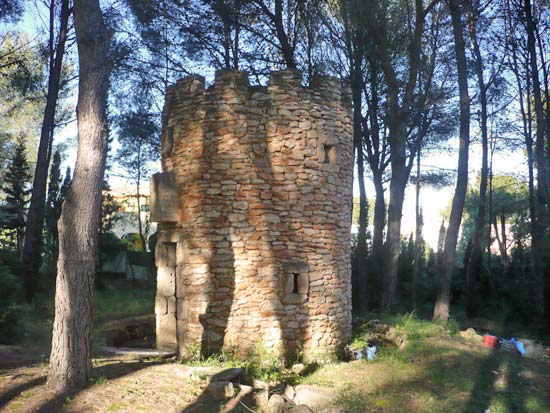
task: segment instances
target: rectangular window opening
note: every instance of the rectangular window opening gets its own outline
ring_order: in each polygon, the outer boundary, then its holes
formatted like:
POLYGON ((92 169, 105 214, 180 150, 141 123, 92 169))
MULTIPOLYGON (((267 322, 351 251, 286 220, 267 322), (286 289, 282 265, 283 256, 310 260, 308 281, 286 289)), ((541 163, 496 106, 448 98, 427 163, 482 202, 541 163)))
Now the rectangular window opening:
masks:
POLYGON ((282 297, 283 304, 301 304, 307 302, 309 290, 309 269, 306 263, 299 261, 291 261, 284 264, 283 269, 283 275, 281 279, 282 297))
POLYGON ((324 152, 324 162, 322 163, 329 164, 335 164, 336 162, 336 147, 335 145, 327 144, 323 144, 324 152))

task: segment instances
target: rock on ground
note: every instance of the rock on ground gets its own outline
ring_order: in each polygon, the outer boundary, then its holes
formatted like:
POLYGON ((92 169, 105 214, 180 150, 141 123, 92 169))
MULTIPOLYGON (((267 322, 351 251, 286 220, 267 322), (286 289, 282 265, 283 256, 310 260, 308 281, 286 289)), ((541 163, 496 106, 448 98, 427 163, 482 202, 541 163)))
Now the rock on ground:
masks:
POLYGON ((332 390, 320 387, 313 385, 306 385, 302 384, 295 387, 295 396, 293 400, 297 405, 306 405, 314 411, 325 407, 335 400, 335 396, 332 390))

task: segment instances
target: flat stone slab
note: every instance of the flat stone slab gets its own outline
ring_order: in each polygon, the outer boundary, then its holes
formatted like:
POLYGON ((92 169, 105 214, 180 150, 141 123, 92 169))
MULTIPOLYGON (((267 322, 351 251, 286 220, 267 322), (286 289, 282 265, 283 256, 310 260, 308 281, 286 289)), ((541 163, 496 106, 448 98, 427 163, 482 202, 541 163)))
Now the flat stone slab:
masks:
POLYGON ((239 378, 243 373, 243 368, 233 368, 213 367, 189 366, 188 368, 190 373, 195 376, 199 376, 209 380, 212 382, 231 382, 239 378))
POLYGON ((313 385, 306 385, 302 384, 295 387, 295 396, 293 400, 297 405, 307 405, 311 409, 315 411, 325 408, 331 404, 337 397, 333 389, 326 388, 313 385))
POLYGON ((156 349, 136 348, 122 347, 118 347, 104 346, 103 349, 106 352, 118 355, 130 355, 140 357, 168 357, 175 356, 175 351, 165 351, 156 349))

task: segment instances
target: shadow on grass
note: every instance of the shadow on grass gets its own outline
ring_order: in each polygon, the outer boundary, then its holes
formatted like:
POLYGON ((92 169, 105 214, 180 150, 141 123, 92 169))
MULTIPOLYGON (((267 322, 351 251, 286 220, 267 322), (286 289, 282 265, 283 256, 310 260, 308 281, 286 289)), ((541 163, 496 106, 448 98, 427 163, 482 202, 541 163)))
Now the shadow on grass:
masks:
MULTIPOLYGON (((244 395, 242 394, 237 394, 233 400, 225 404, 223 410, 219 410, 222 403, 221 401, 216 401, 210 394, 206 387, 201 394, 190 404, 178 412, 181 413, 193 413, 206 412, 221 411, 224 413, 238 413, 246 411, 247 408, 255 412, 256 405, 252 393, 244 395), (245 409, 242 405, 241 402, 245 404, 245 409)), ((219 378, 224 376, 229 369, 219 372, 211 378, 210 382, 216 382, 219 378)))
MULTIPOLYGON (((86 388, 94 384, 92 380, 85 388, 70 391, 58 394, 48 392, 48 388, 42 387, 40 390, 40 399, 32 408, 32 412, 53 413, 58 413, 64 411, 64 405, 69 398, 73 398, 86 388)), ((131 362, 119 362, 93 368, 91 377, 103 377, 109 380, 116 379, 140 370, 146 368, 161 364, 160 362, 145 362, 141 361, 131 362)), ((22 392, 45 385, 46 379, 46 375, 42 375, 8 389, 0 394, 0 408, 4 407, 22 393, 22 392)), ((109 361, 118 361, 109 359, 109 361)), ((30 399, 25 400, 30 402, 30 399)))
POLYGON ((541 412, 550 405, 550 401, 536 384, 522 374, 524 369, 529 369, 528 360, 523 359, 518 355, 493 352, 486 354, 473 354, 458 352, 434 345, 431 349, 432 353, 429 360, 422 360, 428 353, 428 348, 417 349, 419 354, 407 351, 387 355, 372 363, 382 363, 398 375, 390 374, 384 381, 368 389, 360 388, 361 379, 352 372, 352 376, 357 381, 341 388, 337 405, 346 411, 353 412, 387 411, 410 411, 421 412, 442 411, 463 412, 467 413, 478 412, 482 413, 496 404, 505 412, 516 413, 528 411, 527 400, 528 394, 536 398, 541 407, 541 412))
POLYGON ((464 409, 465 412, 472 412, 476 411, 483 412, 489 408, 493 396, 495 392, 495 382, 498 376, 499 369, 502 361, 501 357, 498 357, 496 353, 490 352, 480 365, 475 378, 474 386, 472 390, 468 401, 464 409))
POLYGON ((15 386, 10 387, 6 390, 0 392, 0 410, 13 399, 23 392, 37 386, 44 384, 46 381, 46 377, 42 376, 25 382, 15 386))
MULTIPOLYGON (((162 362, 145 362, 141 360, 134 362, 121 362, 110 364, 104 366, 93 368, 92 373, 92 377, 103 377, 108 380, 116 379, 138 371, 147 368, 157 365, 162 364, 162 362)), ((68 398, 72 399, 78 395, 83 389, 78 389, 55 395, 34 410, 35 411, 41 413, 56 413, 64 411, 63 405, 67 400, 68 398)), ((86 388, 93 384, 91 381, 86 388)))
POLYGON ((527 395, 525 389, 526 385, 522 380, 522 373, 525 367, 524 360, 513 361, 510 361, 509 365, 507 385, 507 397, 506 399, 508 408, 511 413, 521 413, 527 411, 526 400, 527 395))

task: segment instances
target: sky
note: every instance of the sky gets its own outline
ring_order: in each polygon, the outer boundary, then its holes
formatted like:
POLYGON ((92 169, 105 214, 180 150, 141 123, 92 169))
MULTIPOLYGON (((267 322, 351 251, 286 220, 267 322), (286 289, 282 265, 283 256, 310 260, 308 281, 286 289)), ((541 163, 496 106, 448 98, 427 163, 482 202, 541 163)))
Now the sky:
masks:
MULTIPOLYGON (((424 222, 423 234, 425 241, 436 250, 439 233, 444 211, 449 208, 454 192, 454 186, 437 189, 426 187, 421 188, 420 203, 423 210, 424 222)), ((520 151, 500 151, 496 150, 493 160, 493 174, 517 174, 526 176, 528 174, 525 155, 520 151)), ((402 235, 406 236, 415 230, 415 187, 410 185, 406 189, 402 225, 402 235)), ((458 162, 457 146, 453 145, 454 150, 452 154, 426 156, 421 162, 421 172, 423 164, 426 169, 429 165, 441 168, 456 169, 458 162)), ((469 186, 474 185, 481 168, 482 153, 480 143, 471 142, 469 156, 469 186)), ((453 137, 450 142, 457 144, 459 137, 453 137)), ((367 195, 373 197, 374 188, 367 195)), ((353 192, 358 193, 356 187, 353 192)))
MULTIPOLYGON (((432 248, 437 248, 438 235, 444 211, 449 207, 454 191, 454 186, 437 189, 425 186, 421 190, 420 201, 423 212, 424 220, 423 237, 432 248)), ((527 171, 525 155, 520 151, 509 152, 497 150, 494 155, 493 170, 495 174, 505 174, 512 173, 527 176, 527 171)), ((421 171, 440 168, 447 169, 456 169, 458 158, 458 139, 456 135, 448 141, 450 151, 442 153, 423 155, 421 162, 421 171)), ((64 169, 69 165, 73 171, 77 156, 76 145, 76 139, 77 133, 76 122, 72 122, 56 131, 55 143, 68 143, 68 148, 63 164, 64 169)), ((410 185, 406 188, 402 224, 402 235, 407 238, 415 229, 415 187, 410 185)), ((36 17, 39 13, 32 7, 27 10, 18 27, 28 32, 31 37, 36 36, 38 27, 42 24, 41 19, 36 17)), ((475 181, 480 169, 481 161, 481 148, 479 143, 474 141, 470 146, 470 158, 469 179, 470 185, 475 181)), ((112 165, 111 170, 107 172, 111 186, 116 188, 129 187, 128 182, 123 178, 124 172, 116 165, 112 165)), ((374 187, 367 175, 367 198, 374 198, 374 187)), ((359 197, 357 179, 354 179, 354 197, 359 197)), ((477 134, 475 122, 472 120, 472 139, 477 134)), ((111 149, 111 156, 116 152, 117 144, 115 140, 111 149)), ((148 183, 145 183, 141 191, 148 191, 148 183)), ((76 106, 76 93, 70 98, 76 106)), ((386 190, 386 206, 390 194, 386 190)))

